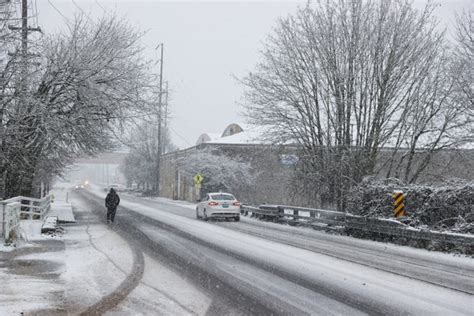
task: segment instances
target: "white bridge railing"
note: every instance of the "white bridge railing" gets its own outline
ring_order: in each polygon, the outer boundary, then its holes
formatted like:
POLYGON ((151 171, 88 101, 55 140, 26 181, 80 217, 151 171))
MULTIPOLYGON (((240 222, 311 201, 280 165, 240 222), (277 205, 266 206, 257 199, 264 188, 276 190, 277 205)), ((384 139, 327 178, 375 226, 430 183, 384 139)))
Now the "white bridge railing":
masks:
POLYGON ((19 196, 5 200, 0 201, 0 208, 1 236, 4 241, 8 241, 12 237, 12 233, 18 228, 21 219, 38 220, 43 220, 45 216, 51 208, 52 196, 48 195, 46 197, 39 199, 29 197, 19 196))

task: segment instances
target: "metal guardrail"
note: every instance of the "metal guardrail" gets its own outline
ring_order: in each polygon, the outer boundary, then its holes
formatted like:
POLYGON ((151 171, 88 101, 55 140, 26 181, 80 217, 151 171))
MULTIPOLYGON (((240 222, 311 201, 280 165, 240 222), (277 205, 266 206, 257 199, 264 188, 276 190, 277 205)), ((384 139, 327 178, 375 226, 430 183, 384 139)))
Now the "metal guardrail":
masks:
POLYGON ((0 236, 6 241, 10 239, 10 234, 18 226, 21 219, 39 220, 43 220, 46 214, 50 211, 52 199, 51 194, 41 199, 31 198, 32 197, 19 196, 5 200, 0 201, 0 210, 1 232, 0 236))
POLYGON ((453 233, 428 230, 417 229, 396 221, 384 219, 368 218, 362 216, 348 215, 346 218, 345 224, 346 230, 354 230, 362 232, 367 232, 378 233, 384 235, 396 236, 402 238, 440 242, 458 245, 474 246, 474 235, 453 233))
POLYGON ((343 223, 346 215, 345 213, 335 211, 291 206, 277 205, 267 205, 265 204, 258 207, 243 205, 242 209, 245 216, 249 213, 258 218, 278 220, 297 221, 308 224, 315 223, 320 223, 328 225, 339 226, 343 223))
POLYGON ((461 234, 415 229, 396 220, 364 217, 341 212, 326 210, 299 207, 280 205, 260 205, 259 207, 244 205, 241 207, 243 215, 250 215, 260 219, 269 219, 275 221, 288 221, 304 225, 324 227, 328 229, 332 229, 343 228, 347 233, 358 232, 366 232, 375 233, 383 235, 396 236, 402 238, 432 241, 459 245, 474 246, 474 235, 466 234, 461 234))

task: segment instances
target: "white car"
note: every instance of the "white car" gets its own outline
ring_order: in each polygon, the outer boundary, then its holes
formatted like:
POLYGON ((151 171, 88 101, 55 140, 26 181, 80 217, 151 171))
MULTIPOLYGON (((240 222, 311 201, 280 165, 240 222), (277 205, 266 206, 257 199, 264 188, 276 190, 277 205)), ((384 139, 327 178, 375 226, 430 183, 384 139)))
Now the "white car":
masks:
POLYGON ((231 194, 227 193, 217 192, 215 193, 209 193, 203 198, 199 202, 196 207, 196 218, 199 219, 201 218, 206 221, 210 218, 225 218, 227 219, 232 218, 236 221, 240 221, 240 207, 241 203, 231 194))

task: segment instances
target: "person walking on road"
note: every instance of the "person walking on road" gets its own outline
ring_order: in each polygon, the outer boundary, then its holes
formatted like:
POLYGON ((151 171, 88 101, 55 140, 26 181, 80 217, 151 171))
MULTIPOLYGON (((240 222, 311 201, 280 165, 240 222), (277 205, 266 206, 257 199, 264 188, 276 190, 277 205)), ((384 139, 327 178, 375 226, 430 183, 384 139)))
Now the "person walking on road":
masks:
POLYGON ((118 195, 115 190, 112 187, 107 195, 105 201, 105 205, 107 209, 107 223, 113 223, 114 221, 115 216, 117 207, 120 203, 120 199, 118 195))

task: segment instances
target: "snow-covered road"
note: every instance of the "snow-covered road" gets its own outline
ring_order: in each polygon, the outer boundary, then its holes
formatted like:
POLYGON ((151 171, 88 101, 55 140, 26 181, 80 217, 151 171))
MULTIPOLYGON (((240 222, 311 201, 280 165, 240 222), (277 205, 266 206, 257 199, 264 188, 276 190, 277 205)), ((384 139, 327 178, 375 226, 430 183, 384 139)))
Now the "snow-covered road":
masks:
MULTIPOLYGON (((170 267, 194 285, 202 288, 206 298, 213 301, 208 310, 211 314, 233 311, 257 314, 273 313, 280 314, 417 314, 468 315, 472 313, 473 298, 473 263, 471 259, 397 246, 353 239, 341 236, 333 236, 305 229, 288 227, 246 219, 241 223, 227 222, 207 223, 194 219, 194 212, 191 205, 179 205, 162 200, 144 199, 122 194, 122 207, 118 212, 119 229, 128 231, 148 255, 170 267)), ((82 192, 83 199, 103 212, 103 191, 82 192)), ((160 282, 152 279, 146 282, 160 282)))

